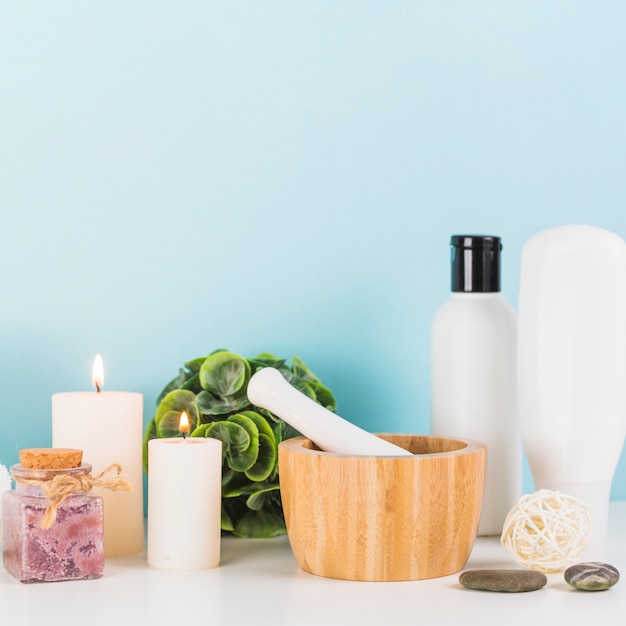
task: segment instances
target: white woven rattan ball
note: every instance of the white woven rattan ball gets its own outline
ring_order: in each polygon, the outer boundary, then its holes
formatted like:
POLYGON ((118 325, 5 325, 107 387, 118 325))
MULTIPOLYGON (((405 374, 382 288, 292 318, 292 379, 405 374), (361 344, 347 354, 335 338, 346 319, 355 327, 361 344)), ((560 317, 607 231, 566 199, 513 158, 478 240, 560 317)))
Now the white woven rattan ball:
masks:
POLYGON ((591 533, 589 510, 584 502, 576 498, 554 491, 544 489, 521 497, 508 514, 503 525, 501 543, 516 562, 529 569, 544 572, 558 572, 578 561, 589 540, 591 533))

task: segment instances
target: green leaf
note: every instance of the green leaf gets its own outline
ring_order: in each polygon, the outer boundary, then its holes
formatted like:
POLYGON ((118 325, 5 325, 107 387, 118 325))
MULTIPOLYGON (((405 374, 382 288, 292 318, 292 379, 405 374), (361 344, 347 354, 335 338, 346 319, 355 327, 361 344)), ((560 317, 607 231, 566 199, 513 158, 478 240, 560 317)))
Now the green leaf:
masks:
POLYGON ((294 428, 288 423, 284 423, 282 427, 282 441, 301 435, 301 433, 294 428))
POLYGON ((315 394, 315 400, 320 404, 329 410, 334 412, 336 408, 336 403, 335 399, 333 395, 328 388, 321 383, 317 382, 310 382, 309 384, 313 390, 315 394))
POLYGON ((230 473, 229 479, 225 482, 222 483, 222 497, 227 498, 235 498, 244 495, 248 496, 251 492, 256 483, 251 483, 247 478, 243 472, 235 472, 229 468, 226 468, 230 473))
POLYGON ((206 436, 206 432, 211 425, 211 423, 204 423, 206 424, 201 424, 196 427, 190 434, 190 437, 204 437, 206 436))
POLYGON ((300 391, 306 396, 314 401, 316 399, 316 395, 311 383, 307 382, 308 381, 297 379, 293 379, 290 384, 300 391))
POLYGON ((227 418, 227 421, 236 423, 243 427, 247 432, 250 438, 251 443, 252 442, 258 439, 259 431, 254 421, 249 417, 242 413, 238 413, 227 418))
POLYGON ((277 368, 283 376, 287 382, 291 384, 295 381, 301 380, 291 371, 290 367, 285 366, 277 368))
POLYGON ((142 452, 142 460, 143 468, 146 473, 148 472, 148 442, 152 439, 157 438, 157 433, 155 419, 153 418, 148 425, 145 432, 143 441, 142 452))
POLYGON ((272 473, 277 462, 278 455, 277 450, 277 446, 274 440, 273 433, 271 438, 265 434, 262 433, 258 435, 259 447, 257 459, 252 467, 245 471, 245 474, 250 480, 259 482, 267 479, 272 473))
POLYGON ((190 423, 190 432, 194 430, 198 423, 198 409, 195 402, 196 395, 192 392, 187 390, 174 390, 167 394, 158 407, 155 416, 156 429, 158 437, 174 437, 180 435, 179 426, 180 416, 183 411, 187 413, 190 423))
POLYGON ((222 351, 209 356, 200 367, 200 381, 203 388, 218 397, 227 396, 233 396, 245 390, 250 376, 250 367, 246 359, 232 352, 222 351))
POLYGON ((236 521, 232 532, 237 536, 251 538, 268 538, 286 533, 285 521, 279 512, 263 509, 258 511, 249 510, 243 514, 241 518, 236 521))
POLYGON ((159 405, 168 393, 176 389, 179 389, 183 383, 187 380, 188 376, 184 369, 180 368, 178 376, 171 380, 163 389, 159 395, 156 402, 157 406, 159 405))
POLYGON ((196 373, 192 375, 188 379, 181 384, 180 388, 182 389, 189 390, 196 394, 202 391, 202 388, 200 382, 199 375, 200 374, 196 373))
POLYGON ((272 413, 268 410, 257 407, 254 407, 255 411, 265 418, 270 424, 277 423, 283 423, 282 419, 272 413))
POLYGON ((230 517, 224 506, 222 504, 221 511, 221 529, 225 531, 231 532, 234 530, 234 526, 230 517))
POLYGON ((239 425, 235 423, 224 421, 220 421, 209 424, 205 432, 205 437, 212 437, 220 440, 229 447, 233 447, 238 451, 245 451, 250 444, 250 438, 246 430, 239 425))
POLYGON ((254 411, 243 411, 238 413, 252 420, 255 424, 258 430, 258 434, 264 434, 269 437, 274 441, 275 440, 274 433, 270 425, 265 417, 261 416, 258 412, 254 411))
POLYGON ((257 354, 256 359, 258 359, 268 361, 273 363, 277 363, 281 362, 283 363, 286 361, 283 359, 281 359, 272 353, 266 352, 262 352, 257 354))
POLYGON ((210 424, 204 436, 215 438, 221 440, 224 444, 224 457, 229 467, 236 471, 243 472, 251 467, 255 462, 258 455, 258 434, 256 441, 253 443, 246 429, 239 424, 232 421, 221 421, 210 424))
POLYGON ((232 481, 234 477, 242 475, 236 472, 227 466, 222 467, 222 478, 221 483, 223 488, 231 481, 232 481))
POLYGON ((205 415, 220 416, 239 411, 249 405, 249 401, 245 393, 241 395, 221 398, 216 397, 211 393, 207 391, 201 391, 196 398, 196 402, 200 413, 205 415))
POLYGON ((206 360, 206 356, 200 357, 184 363, 184 367, 192 373, 198 373, 202 364, 206 360))
POLYGON ((246 511, 245 500, 242 498, 222 498, 222 526, 223 530, 228 530, 232 533, 234 530, 234 522, 240 518, 246 511), (226 523, 230 522, 230 528, 224 528, 225 521, 226 519, 226 523))
POLYGON ((250 509, 258 511, 258 510, 262 509, 268 498, 268 495, 279 490, 279 485, 272 485, 272 486, 259 490, 251 494, 246 501, 246 506, 250 509))
POLYGON ((280 359, 276 356, 272 354, 266 353, 261 353, 254 357, 247 359, 253 371, 255 372, 265 367, 269 367, 280 368, 285 365, 285 359, 280 359))
POLYGON ((259 431, 253 420, 241 413, 228 417, 227 421, 233 423, 237 424, 246 430, 250 442, 248 448, 244 451, 240 453, 239 457, 236 461, 237 467, 230 465, 233 469, 240 471, 245 471, 251 469, 257 461, 260 448, 259 431), (244 470, 244 465, 247 465, 244 470))
POLYGON ((320 382, 318 377, 316 377, 313 373, 304 362, 304 361, 297 356, 293 355, 291 360, 292 366, 292 372, 299 378, 307 381, 314 382, 320 382))
POLYGON ((273 430, 275 441, 277 445, 283 440, 283 421, 276 423, 273 428, 273 430))
POLYGON ((223 496, 229 498, 235 498, 241 496, 245 496, 246 498, 252 494, 269 489, 271 487, 276 486, 275 483, 263 482, 253 482, 248 479, 243 472, 233 472, 231 478, 223 487, 223 496))

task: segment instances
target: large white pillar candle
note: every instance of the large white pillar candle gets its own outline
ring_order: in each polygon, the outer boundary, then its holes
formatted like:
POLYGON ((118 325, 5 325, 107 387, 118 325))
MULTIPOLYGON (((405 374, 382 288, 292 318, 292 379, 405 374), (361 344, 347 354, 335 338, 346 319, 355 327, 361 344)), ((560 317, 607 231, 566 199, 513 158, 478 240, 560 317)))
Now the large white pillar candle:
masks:
POLYGON ((130 481, 133 489, 132 493, 102 489, 93 490, 103 498, 104 514, 104 546, 105 556, 119 556, 141 552, 144 548, 143 471, 142 464, 143 426, 143 397, 141 393, 100 391, 102 376, 94 373, 94 383, 99 391, 58 393, 52 396, 52 447, 75 448, 83 450, 83 458, 93 466, 93 475, 97 474, 116 462, 122 466, 122 475, 130 481))
POLYGON ((148 444, 148 521, 147 560, 149 565, 156 568, 172 570, 195 570, 208 569, 218 566, 220 558, 222 441, 210 438, 164 438, 150 440, 148 444))

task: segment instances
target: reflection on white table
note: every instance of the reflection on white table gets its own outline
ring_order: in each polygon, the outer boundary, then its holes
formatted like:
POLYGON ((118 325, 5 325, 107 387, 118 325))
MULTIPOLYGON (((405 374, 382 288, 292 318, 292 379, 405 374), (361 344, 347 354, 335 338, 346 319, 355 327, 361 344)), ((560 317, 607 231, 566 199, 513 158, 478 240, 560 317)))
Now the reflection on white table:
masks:
MULTIPOLYGON (((565 583, 562 573, 548 574, 548 585, 540 591, 516 594, 501 594, 466 590, 458 584, 458 574, 431 580, 387 583, 351 582, 318 577, 305 573, 298 568, 286 537, 263 540, 223 538, 221 566, 211 570, 188 572, 156 570, 147 566, 145 554, 107 559, 104 577, 99 580, 26 585, 16 582, 0 567, 0 625, 5 626, 37 625, 114 626, 151 624, 179 626, 256 626, 413 625, 428 626, 458 623, 481 626, 496 624, 505 626, 555 624, 573 626, 594 623, 609 626, 622 623, 626 614, 626 501, 611 502, 608 540, 599 546, 588 548, 582 560, 599 560, 615 565, 625 578, 608 591, 589 593, 574 590, 565 583)), ((516 568, 497 538, 478 538, 466 568, 516 568)))

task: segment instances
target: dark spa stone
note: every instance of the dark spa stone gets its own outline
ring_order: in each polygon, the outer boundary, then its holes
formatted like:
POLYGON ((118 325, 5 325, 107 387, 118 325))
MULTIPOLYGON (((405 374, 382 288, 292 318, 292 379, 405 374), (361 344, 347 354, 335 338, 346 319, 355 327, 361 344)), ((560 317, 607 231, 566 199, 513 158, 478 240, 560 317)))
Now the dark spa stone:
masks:
POLYGON ((601 591, 609 588, 618 582, 620 575, 618 570, 613 566, 605 563, 597 562, 585 562, 573 565, 566 569, 564 573, 564 577, 567 583, 577 589, 585 591, 601 591))
POLYGON ((526 592, 540 589, 546 585, 547 581, 547 577, 543 574, 539 572, 523 570, 515 570, 494 569, 490 570, 470 570, 460 574, 459 583, 468 589, 498 592, 526 592))

